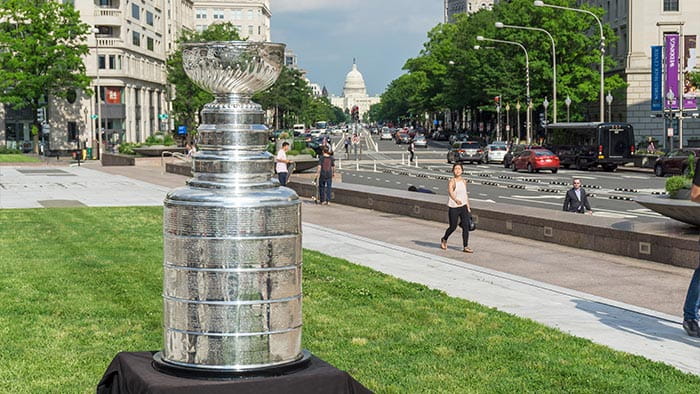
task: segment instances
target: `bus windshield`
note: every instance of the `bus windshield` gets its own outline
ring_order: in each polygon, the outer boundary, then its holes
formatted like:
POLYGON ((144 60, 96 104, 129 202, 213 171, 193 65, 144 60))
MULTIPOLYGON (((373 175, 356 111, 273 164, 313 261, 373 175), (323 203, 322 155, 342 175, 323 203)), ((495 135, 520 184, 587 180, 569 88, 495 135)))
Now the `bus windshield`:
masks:
POLYGON ((319 121, 315 123, 315 127, 316 129, 320 129, 324 130, 327 129, 327 122, 325 121, 319 121))

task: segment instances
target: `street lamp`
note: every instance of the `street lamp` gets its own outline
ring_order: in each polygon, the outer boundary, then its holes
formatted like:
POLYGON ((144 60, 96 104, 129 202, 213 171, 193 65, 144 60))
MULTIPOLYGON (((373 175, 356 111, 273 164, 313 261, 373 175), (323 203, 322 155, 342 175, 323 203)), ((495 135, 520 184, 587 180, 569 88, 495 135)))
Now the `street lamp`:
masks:
POLYGON ((547 4, 540 0, 536 0, 533 4, 539 7, 545 6, 547 7, 585 13, 594 17, 598 24, 600 29, 600 122, 604 122, 604 66, 605 44, 605 40, 602 22, 600 20, 593 12, 587 10, 547 4))
POLYGON ((517 120, 517 126, 518 135, 517 137, 520 141, 521 131, 520 115, 521 105, 519 99, 516 104, 517 120))
POLYGON ((99 41, 96 35, 99 33, 99 29, 93 27, 92 31, 95 36, 95 44, 96 66, 96 70, 97 106, 97 125, 98 123, 97 132, 98 136, 97 159, 101 161, 102 139, 102 131, 101 100, 101 91, 99 69, 100 69, 99 46, 99 41))
POLYGON ((556 45, 552 35, 546 30, 541 28, 523 26, 507 25, 501 22, 495 22, 495 28, 509 28, 525 30, 538 31, 545 33, 549 38, 551 42, 552 48, 552 59, 553 81, 553 120, 555 124, 557 121, 557 73, 556 50, 556 45))
POLYGON ((570 106, 572 103, 572 101, 568 94, 565 100, 565 103, 567 107, 567 123, 570 122, 570 106))
POLYGON ((549 104, 549 102, 546 96, 543 102, 544 111, 544 115, 545 127, 547 124, 547 111, 549 104))
POLYGON ((608 122, 611 122, 611 105, 613 101, 613 97, 609 91, 606 97, 606 101, 608 105, 608 122))
POLYGON ((512 41, 500 40, 496 39, 486 38, 482 36, 476 36, 477 41, 488 41, 519 46, 523 50, 525 54, 526 64, 526 98, 527 102, 526 123, 526 131, 527 143, 529 144, 531 140, 531 116, 530 93, 530 87, 529 64, 529 56, 526 48, 520 43, 512 41))
POLYGON ((676 97, 673 91, 670 88, 666 95, 666 98, 669 102, 668 106, 669 112, 668 111, 669 116, 668 117, 669 121, 668 125, 667 136, 670 140, 669 144, 670 150, 673 150, 673 136, 674 132, 673 117, 673 113, 672 104, 676 97))
POLYGON ((509 114, 510 106, 508 102, 505 107, 506 111, 506 140, 510 140, 510 129, 509 114))

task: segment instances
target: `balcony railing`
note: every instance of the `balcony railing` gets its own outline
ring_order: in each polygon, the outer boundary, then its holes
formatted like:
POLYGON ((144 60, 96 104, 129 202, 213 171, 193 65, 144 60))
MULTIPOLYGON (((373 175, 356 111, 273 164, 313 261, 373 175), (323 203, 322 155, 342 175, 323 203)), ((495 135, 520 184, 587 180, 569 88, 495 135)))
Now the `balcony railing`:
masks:
POLYGON ((121 47, 124 45, 122 40, 118 38, 106 37, 98 37, 97 39, 97 43, 100 48, 109 47, 121 47))
POLYGON ((99 16, 114 17, 121 17, 122 13, 123 12, 119 9, 113 8, 96 8, 94 12, 94 16, 101 17, 99 16))

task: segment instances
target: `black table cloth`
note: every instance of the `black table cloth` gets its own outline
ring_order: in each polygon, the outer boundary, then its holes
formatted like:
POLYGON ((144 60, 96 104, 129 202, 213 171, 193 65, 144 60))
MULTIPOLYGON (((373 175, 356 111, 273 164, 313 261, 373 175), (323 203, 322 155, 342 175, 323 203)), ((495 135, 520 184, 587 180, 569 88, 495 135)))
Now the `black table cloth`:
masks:
POLYGON ((278 376, 266 377, 251 377, 228 380, 205 380, 184 378, 170 375, 160 372, 153 367, 153 352, 121 352, 113 359, 98 385, 97 394, 152 393, 156 394, 221 393, 253 394, 294 393, 340 393, 355 394, 372 393, 345 372, 312 355, 307 366, 298 370, 278 376))

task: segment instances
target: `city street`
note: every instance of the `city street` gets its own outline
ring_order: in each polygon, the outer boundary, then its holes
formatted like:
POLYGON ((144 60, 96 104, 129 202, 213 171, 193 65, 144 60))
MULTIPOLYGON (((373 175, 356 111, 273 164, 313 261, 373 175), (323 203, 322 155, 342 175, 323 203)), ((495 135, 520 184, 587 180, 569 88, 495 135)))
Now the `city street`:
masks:
MULTIPOLYGON (((620 218, 642 222, 656 222, 670 220, 634 203, 635 196, 658 194, 663 193, 666 179, 655 177, 652 173, 619 170, 615 172, 570 170, 562 169, 556 174, 546 171, 540 173, 514 172, 500 164, 472 164, 464 163, 465 176, 470 182, 470 199, 496 203, 505 203, 561 210, 565 193, 571 186, 573 177, 580 177, 590 197, 595 216, 620 218)), ((451 173, 451 164, 446 163, 446 155, 449 144, 445 141, 430 141, 427 148, 416 148, 417 167, 408 163, 407 144, 396 144, 392 141, 380 141, 376 134, 373 138, 378 145, 379 152, 368 151, 366 144, 359 164, 352 160, 343 160, 345 155, 342 149, 337 150, 335 155, 340 161, 337 165, 343 176, 343 182, 405 190, 411 185, 428 189, 440 195, 447 195, 446 185, 451 173)))

